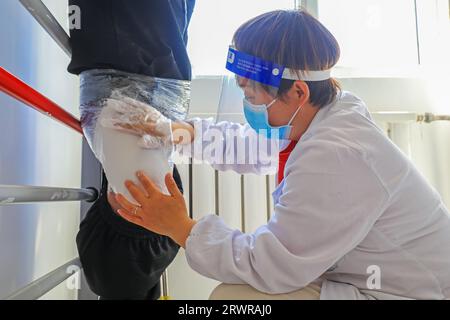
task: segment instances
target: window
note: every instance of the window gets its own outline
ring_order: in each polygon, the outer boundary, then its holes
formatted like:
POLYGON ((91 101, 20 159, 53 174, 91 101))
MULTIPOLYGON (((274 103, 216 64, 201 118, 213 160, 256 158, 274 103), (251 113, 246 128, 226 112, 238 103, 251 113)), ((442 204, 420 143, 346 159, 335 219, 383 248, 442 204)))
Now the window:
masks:
POLYGON ((408 75, 411 71, 415 72, 418 66, 439 66, 440 70, 445 65, 449 66, 448 57, 450 53, 450 33, 449 0, 278 0, 197 0, 189 31, 188 49, 192 64, 194 75, 220 75, 226 73, 225 62, 228 47, 231 42, 234 31, 247 20, 264 12, 279 9, 292 9, 301 4, 319 19, 335 36, 340 44, 342 52, 335 75, 342 76, 360 75, 365 76, 385 76, 408 75))
POLYGON ((405 67, 418 66, 418 58, 415 8, 413 0, 342 0, 338 1, 332 0, 318 0, 318 13, 319 19, 334 35, 340 44, 342 53, 339 66, 346 68, 364 68, 368 66, 374 68, 405 67))
POLYGON ((417 70, 429 67, 436 67, 440 70, 450 67, 447 56, 450 56, 450 22, 448 18, 449 0, 346 0, 304 0, 303 4, 307 6, 308 10, 316 14, 321 22, 334 34, 340 44, 342 52, 341 59, 336 69, 336 75, 345 76, 357 75, 368 76, 393 76, 414 74, 417 70))
POLYGON ((225 66, 228 47, 231 43, 232 37, 236 29, 243 23, 251 18, 268 11, 279 9, 294 9, 295 0, 197 0, 196 5, 189 30, 189 38, 188 49, 193 69, 194 75, 220 75, 225 73, 225 66))
POLYGON ((450 53, 450 16, 449 18, 450 1, 446 0, 416 0, 418 13, 419 50, 422 64, 426 66, 433 66, 440 69, 444 66, 450 67, 449 59, 450 53))

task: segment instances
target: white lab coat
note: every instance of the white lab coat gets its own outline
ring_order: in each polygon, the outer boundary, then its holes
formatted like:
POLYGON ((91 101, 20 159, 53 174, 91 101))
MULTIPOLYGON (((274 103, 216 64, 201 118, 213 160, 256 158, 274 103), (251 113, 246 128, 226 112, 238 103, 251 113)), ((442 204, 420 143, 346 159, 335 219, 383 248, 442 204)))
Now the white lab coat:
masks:
MULTIPOLYGON (((266 293, 285 293, 301 289, 318 278, 322 279, 321 299, 388 299, 392 298, 441 299, 450 297, 450 215, 441 198, 410 161, 383 133, 373 122, 363 102, 351 93, 341 92, 333 103, 321 109, 293 151, 286 165, 284 179, 273 194, 274 212, 270 221, 249 235, 227 227, 219 216, 209 215, 198 221, 187 240, 186 253, 188 264, 199 273, 225 283, 246 284, 266 293)), ((213 120, 195 120, 196 130, 204 135, 213 127, 224 129, 238 126, 241 133, 251 129, 247 126, 227 123, 214 124, 213 120)), ((257 165, 214 165, 219 170, 232 169, 241 173, 268 173, 267 169, 257 165)), ((223 153, 231 152, 225 145, 223 153)))

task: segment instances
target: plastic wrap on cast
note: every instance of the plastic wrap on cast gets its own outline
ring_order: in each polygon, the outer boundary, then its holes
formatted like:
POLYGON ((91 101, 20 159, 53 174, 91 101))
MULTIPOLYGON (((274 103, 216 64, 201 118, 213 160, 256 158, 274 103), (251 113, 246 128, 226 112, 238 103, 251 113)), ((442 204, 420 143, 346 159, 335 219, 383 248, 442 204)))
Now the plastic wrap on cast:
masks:
POLYGON ((173 169, 171 159, 173 148, 171 144, 161 142, 158 148, 144 148, 141 143, 143 138, 137 134, 116 128, 118 124, 135 123, 137 119, 144 119, 149 118, 156 121, 160 119, 183 120, 187 117, 190 99, 190 82, 178 80, 151 77, 127 73, 114 70, 91 70, 81 73, 80 78, 80 109, 82 126, 87 140, 96 157, 102 164, 109 182, 110 189, 115 192, 119 192, 131 197, 124 185, 125 180, 136 180, 135 175, 136 171, 141 170, 145 171, 160 188, 167 193, 164 181, 165 175, 173 169))

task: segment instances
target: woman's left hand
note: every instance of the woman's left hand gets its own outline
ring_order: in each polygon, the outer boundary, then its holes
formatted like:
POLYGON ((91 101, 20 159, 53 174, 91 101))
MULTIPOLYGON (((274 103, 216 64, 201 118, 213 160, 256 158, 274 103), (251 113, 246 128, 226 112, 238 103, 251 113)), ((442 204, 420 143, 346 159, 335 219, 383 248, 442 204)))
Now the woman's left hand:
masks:
POLYGON ((174 241, 181 246, 185 248, 185 243, 192 229, 196 222, 189 218, 185 201, 171 174, 167 174, 165 178, 165 182, 170 195, 163 194, 155 184, 142 172, 138 172, 137 176, 143 187, 138 186, 131 181, 126 181, 125 185, 135 200, 139 205, 137 206, 130 202, 121 194, 117 194, 115 198, 122 208, 117 211, 124 219, 141 226, 153 232, 170 237, 174 241))

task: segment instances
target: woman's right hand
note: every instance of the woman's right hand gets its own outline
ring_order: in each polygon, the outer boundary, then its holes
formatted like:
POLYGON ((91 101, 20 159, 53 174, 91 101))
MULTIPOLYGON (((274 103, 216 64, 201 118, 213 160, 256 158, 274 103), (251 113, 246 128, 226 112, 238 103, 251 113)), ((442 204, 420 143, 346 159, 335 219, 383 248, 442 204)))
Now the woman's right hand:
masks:
POLYGON ((194 139, 194 135, 195 131, 193 127, 190 123, 182 121, 171 121, 165 128, 165 123, 156 124, 152 122, 142 122, 131 125, 132 124, 122 124, 119 126, 128 131, 131 131, 138 135, 143 137, 143 141, 153 138, 161 139, 171 139, 171 143, 183 145, 184 144, 190 144, 194 139))
POLYGON ((140 136, 147 134, 156 137, 164 137, 171 134, 171 121, 150 105, 128 97, 119 97, 107 99, 105 107, 108 112, 105 112, 106 116, 102 120, 102 122, 105 126, 123 129, 126 131, 134 134, 140 136))
POLYGON ((143 148, 157 148, 173 144, 188 144, 192 142, 194 134, 194 129, 192 125, 183 121, 172 121, 164 116, 159 111, 147 104, 127 97, 122 97, 119 99, 106 99, 106 107, 108 111, 102 121, 103 126, 109 127, 139 136, 141 139, 139 143, 143 148))

